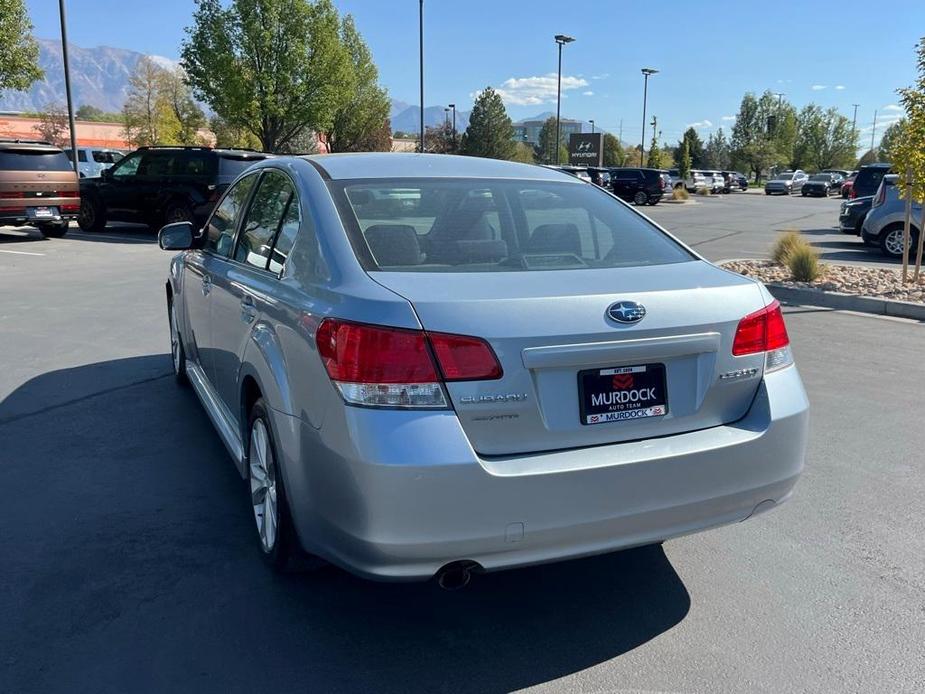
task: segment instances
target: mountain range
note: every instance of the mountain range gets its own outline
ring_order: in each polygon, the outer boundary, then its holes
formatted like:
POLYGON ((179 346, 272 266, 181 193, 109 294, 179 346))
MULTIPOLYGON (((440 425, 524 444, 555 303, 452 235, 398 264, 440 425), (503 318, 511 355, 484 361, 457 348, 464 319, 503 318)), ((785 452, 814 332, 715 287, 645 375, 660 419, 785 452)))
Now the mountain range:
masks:
MULTIPOLYGON (((106 112, 120 112, 127 97, 130 78, 143 54, 134 50, 104 46, 85 48, 69 43, 72 93, 75 109, 82 105, 92 105, 106 112)), ((53 105, 62 105, 66 102, 61 44, 59 40, 39 39, 39 64, 45 73, 45 79, 35 83, 29 91, 7 91, 0 93, 0 112, 39 112, 53 105)), ((416 134, 419 130, 420 107, 392 98, 390 112, 391 130, 416 134)), ((436 105, 424 108, 425 126, 440 126, 446 117, 445 106, 436 105)), ((469 124, 470 111, 456 110, 456 126, 459 133, 463 133, 469 124)), ((167 68, 177 66, 175 61, 159 56, 149 56, 157 63, 167 68)), ((548 112, 525 120, 542 120, 553 114, 548 112)))

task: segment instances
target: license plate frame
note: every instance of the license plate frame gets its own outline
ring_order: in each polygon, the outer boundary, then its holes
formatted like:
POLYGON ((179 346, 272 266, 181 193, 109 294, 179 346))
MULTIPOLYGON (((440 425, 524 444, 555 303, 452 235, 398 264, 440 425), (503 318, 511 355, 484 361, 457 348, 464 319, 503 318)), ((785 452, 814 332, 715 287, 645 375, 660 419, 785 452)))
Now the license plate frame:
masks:
POLYGON ((631 421, 665 416, 668 412, 668 395, 666 367, 662 362, 582 370, 577 373, 580 420, 581 424, 588 426, 606 423, 631 421))
POLYGON ((35 206, 35 207, 26 207, 26 218, 34 220, 53 220, 59 216, 59 211, 57 207, 53 206, 35 206))

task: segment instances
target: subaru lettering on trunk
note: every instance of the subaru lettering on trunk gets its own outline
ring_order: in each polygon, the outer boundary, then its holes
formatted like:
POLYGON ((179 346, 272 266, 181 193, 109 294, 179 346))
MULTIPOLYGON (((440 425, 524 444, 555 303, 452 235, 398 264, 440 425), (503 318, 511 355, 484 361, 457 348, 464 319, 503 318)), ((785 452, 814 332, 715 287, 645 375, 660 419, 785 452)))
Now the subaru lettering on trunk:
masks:
POLYGON ((802 471, 809 407, 793 357, 781 308, 761 284, 711 265, 642 215, 600 188, 549 168, 447 154, 353 154, 266 159, 245 170, 223 195, 200 237, 185 221, 162 229, 161 247, 184 251, 173 260, 166 290, 174 369, 178 380, 191 383, 245 479, 263 557, 277 569, 304 550, 366 577, 388 580, 437 579, 457 584, 474 571, 492 571, 654 543, 747 518, 788 500, 802 471))

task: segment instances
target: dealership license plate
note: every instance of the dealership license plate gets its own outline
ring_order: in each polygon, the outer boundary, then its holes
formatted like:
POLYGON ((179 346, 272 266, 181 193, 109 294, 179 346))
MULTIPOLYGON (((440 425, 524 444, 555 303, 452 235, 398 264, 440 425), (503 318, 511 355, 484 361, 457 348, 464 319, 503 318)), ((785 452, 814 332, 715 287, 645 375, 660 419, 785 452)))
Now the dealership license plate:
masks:
POLYGON ((668 412, 665 366, 661 363, 580 371, 578 375, 581 423, 587 425, 662 416, 668 412))
POLYGON ((58 209, 55 207, 47 207, 44 206, 40 207, 27 207, 27 217, 31 219, 50 219, 58 216, 58 209))

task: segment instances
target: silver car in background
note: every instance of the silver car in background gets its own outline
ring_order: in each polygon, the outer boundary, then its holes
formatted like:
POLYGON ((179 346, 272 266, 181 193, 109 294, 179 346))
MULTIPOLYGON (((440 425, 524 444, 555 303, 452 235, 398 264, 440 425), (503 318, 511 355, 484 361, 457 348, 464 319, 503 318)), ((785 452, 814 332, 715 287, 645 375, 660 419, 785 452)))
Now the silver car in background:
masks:
POLYGON ((422 580, 437 576, 442 586, 463 586, 471 573, 566 559, 644 545, 749 518, 787 501, 803 467, 809 408, 779 306, 761 284, 708 263, 609 192, 548 168, 470 157, 384 153, 267 159, 247 169, 225 193, 200 237, 187 222, 169 225, 158 235, 162 249, 185 250, 171 260, 166 292, 175 376, 191 382, 248 486, 262 554, 278 569, 304 550, 363 576, 388 580, 422 580))
POLYGON ((799 192, 808 179, 808 175, 800 169, 795 171, 784 171, 765 183, 765 195, 780 194, 788 195, 792 193, 799 192))
MULTIPOLYGON (((899 175, 887 174, 882 178, 879 186, 871 202, 871 208, 864 220, 861 229, 862 240, 868 245, 879 247, 883 254, 892 258, 901 258, 904 250, 905 218, 905 201, 900 195, 896 183, 899 175)), ((910 232, 911 236, 910 251, 910 258, 915 258, 921 213, 921 205, 914 200, 911 207, 910 232)))

